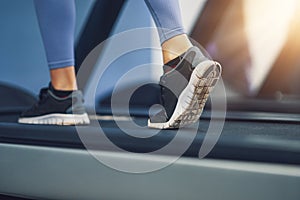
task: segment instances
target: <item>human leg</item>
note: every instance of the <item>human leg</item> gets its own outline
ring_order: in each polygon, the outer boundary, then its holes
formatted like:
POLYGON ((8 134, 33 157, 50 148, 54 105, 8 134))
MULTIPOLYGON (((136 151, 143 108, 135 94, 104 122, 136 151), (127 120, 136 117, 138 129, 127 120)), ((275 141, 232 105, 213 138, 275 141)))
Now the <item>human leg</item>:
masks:
POLYGON ((205 104, 211 91, 217 82, 221 74, 221 68, 220 64, 210 60, 203 55, 199 48, 192 45, 184 30, 181 18, 181 14, 178 0, 145 0, 156 24, 160 38, 164 63, 164 75, 160 78, 161 94, 161 104, 165 108, 158 113, 149 117, 148 126, 152 128, 167 129, 177 128, 191 124, 198 120, 203 110, 205 104))
POLYGON ((167 63, 185 52, 192 47, 192 45, 183 27, 182 20, 179 3, 177 0, 144 0, 149 9, 152 15, 158 30, 159 35, 162 48, 162 52, 163 58, 164 63, 167 63))
POLYGON ((50 72, 51 82, 48 88, 41 89, 38 102, 29 109, 22 113, 19 119, 19 123, 38 124, 70 125, 83 124, 88 124, 89 120, 83 105, 83 100, 81 92, 77 90, 77 86, 74 65, 74 39, 75 17, 75 5, 74 0, 34 0, 40 29, 44 45, 50 72))
POLYGON ((35 0, 34 2, 38 19, 40 29, 46 53, 48 64, 50 71, 51 82, 54 88, 58 90, 76 90, 77 88, 74 66, 74 41, 75 19, 75 4, 74 0, 35 0))

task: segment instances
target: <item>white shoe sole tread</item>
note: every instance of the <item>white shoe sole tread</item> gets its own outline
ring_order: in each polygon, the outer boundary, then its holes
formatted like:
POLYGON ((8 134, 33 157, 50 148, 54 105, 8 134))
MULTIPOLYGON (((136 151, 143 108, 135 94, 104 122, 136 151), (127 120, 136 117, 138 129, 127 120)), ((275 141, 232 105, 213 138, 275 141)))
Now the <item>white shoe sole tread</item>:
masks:
POLYGON ((20 118, 19 118, 18 122, 24 124, 35 124, 54 125, 85 125, 90 123, 90 121, 87 114, 57 114, 53 113, 55 114, 50 114, 36 117, 20 118))

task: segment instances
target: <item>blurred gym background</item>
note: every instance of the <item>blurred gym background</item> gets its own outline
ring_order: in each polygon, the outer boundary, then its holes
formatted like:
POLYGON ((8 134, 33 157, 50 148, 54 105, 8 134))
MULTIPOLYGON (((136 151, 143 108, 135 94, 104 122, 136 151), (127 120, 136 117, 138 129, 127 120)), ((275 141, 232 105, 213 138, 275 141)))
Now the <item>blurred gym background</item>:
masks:
MULTIPOLYGON (((299 2, 295 0, 242 0, 180 0, 185 27, 190 36, 204 46, 212 57, 222 63, 224 70, 223 78, 226 84, 227 96, 232 97, 246 97, 279 100, 288 100, 297 101, 300 90, 299 78, 300 73, 299 62, 300 43, 298 37, 300 30, 299 2)), ((14 85, 22 88, 33 94, 37 94, 39 89, 48 84, 49 78, 45 55, 38 27, 32 0, 0 0, 0 29, 0 63, 1 69, 0 82, 14 85)), ((138 56, 131 54, 127 55, 118 62, 114 62, 100 82, 97 91, 97 98, 105 97, 113 88, 117 80, 130 69, 140 64, 152 62, 161 62, 161 56, 154 52, 147 50, 138 52, 138 56)), ((112 35, 131 29, 145 27, 153 27, 154 23, 143 1, 127 0, 122 6, 110 33, 112 35)), ((77 44, 89 18, 93 5, 98 1, 90 0, 76 0, 77 8, 77 27, 76 32, 77 44)), ((162 72, 157 68, 149 68, 149 72, 129 81, 128 85, 138 81, 157 80, 162 72)), ((159 47, 158 37, 154 32, 143 38, 154 47, 159 47)), ((99 60, 108 52, 114 50, 107 48, 106 52, 101 54, 99 60)))

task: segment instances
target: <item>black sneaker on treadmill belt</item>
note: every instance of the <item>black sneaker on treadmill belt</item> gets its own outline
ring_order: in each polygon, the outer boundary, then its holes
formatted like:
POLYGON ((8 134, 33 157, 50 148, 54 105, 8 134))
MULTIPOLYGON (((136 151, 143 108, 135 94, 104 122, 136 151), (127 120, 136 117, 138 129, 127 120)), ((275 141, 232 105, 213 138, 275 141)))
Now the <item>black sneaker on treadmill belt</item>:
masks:
POLYGON ((80 125, 89 124, 90 122, 83 103, 83 99, 81 91, 77 90, 72 92, 69 96, 62 98, 56 96, 47 88, 43 88, 40 92, 39 97, 39 101, 28 110, 22 113, 19 118, 18 122, 25 124, 36 124, 59 125, 80 125))
POLYGON ((148 128, 165 129, 175 129, 192 124, 198 121, 211 91, 221 76, 221 65, 214 61, 208 59, 204 57, 198 47, 192 47, 183 55, 180 61, 175 68, 165 74, 160 78, 161 94, 161 104, 164 108, 148 120, 148 128))

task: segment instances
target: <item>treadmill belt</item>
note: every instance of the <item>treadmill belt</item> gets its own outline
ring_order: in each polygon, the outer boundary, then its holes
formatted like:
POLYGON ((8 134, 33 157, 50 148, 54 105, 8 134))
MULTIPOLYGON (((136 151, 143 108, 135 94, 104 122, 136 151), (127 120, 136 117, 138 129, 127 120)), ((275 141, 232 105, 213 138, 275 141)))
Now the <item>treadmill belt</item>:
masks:
MULTIPOLYGON (((284 122, 280 123, 269 122, 241 121, 234 121, 227 120, 219 140, 214 148, 207 157, 210 158, 240 160, 293 164, 300 164, 300 125, 297 123, 288 123, 284 122)), ((85 148, 79 137, 75 127, 62 127, 43 125, 25 125, 9 122, 0 122, 0 142, 5 143, 24 144, 29 145, 70 148, 85 149, 85 148)), ((100 120, 99 122, 106 136, 117 146, 128 151, 140 153, 151 152, 160 149, 171 141, 176 136, 177 130, 165 130, 161 131, 155 136, 146 139, 134 138, 128 135, 121 130, 113 120, 100 120)), ((189 149, 185 152, 184 156, 189 157, 198 157, 198 153, 205 136, 209 124, 209 120, 202 119, 200 122, 197 135, 189 149)), ((89 126, 81 127, 89 137, 99 133, 97 126, 89 125, 89 126)), ((184 128, 184 136, 178 144, 184 143, 185 139, 191 135, 191 128, 184 128)), ((146 126, 147 122, 147 118, 141 117, 137 117, 133 119, 140 125, 146 126)), ((133 132, 141 131, 129 126, 127 120, 119 121, 133 132)), ((101 150, 106 150, 107 144, 103 141, 96 141, 101 150)), ((156 130, 144 128, 141 134, 153 134, 156 130)), ((92 143, 95 141, 88 141, 92 143)))

